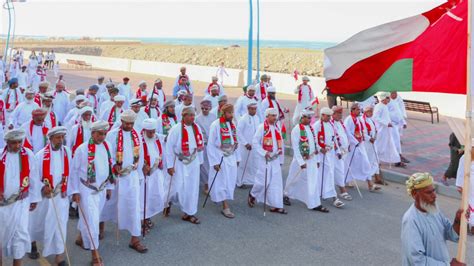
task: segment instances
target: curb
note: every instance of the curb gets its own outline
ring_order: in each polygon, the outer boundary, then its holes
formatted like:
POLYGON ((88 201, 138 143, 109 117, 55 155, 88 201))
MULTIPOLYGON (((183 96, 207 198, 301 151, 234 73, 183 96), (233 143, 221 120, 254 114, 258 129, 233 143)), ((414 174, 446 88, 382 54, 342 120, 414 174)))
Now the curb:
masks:
MULTIPOLYGON (((440 183, 435 181, 435 184, 434 184, 437 194, 461 200, 461 195, 457 190, 455 186, 446 186, 440 183)), ((399 173, 394 171, 383 169, 381 169, 381 171, 385 180, 405 185, 405 181, 407 180, 407 175, 399 173)))

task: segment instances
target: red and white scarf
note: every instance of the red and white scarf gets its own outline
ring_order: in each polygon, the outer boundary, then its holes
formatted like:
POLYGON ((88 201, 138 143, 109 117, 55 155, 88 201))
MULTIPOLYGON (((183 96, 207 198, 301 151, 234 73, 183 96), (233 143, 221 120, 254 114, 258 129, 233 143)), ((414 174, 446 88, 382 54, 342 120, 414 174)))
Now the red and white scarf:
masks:
POLYGON ((364 140, 363 129, 363 127, 358 118, 352 114, 351 113, 351 117, 353 122, 355 126, 354 133, 354 137, 360 142, 364 140))
MULTIPOLYGON (((25 148, 22 147, 19 154, 20 180, 20 193, 24 193, 28 192, 29 188, 29 183, 30 167, 28 154, 25 148)), ((2 156, 0 160, 0 194, 4 194, 5 190, 5 178, 7 147, 5 147, 2 153, 2 156)))
MULTIPOLYGON (((44 145, 42 146, 46 146, 47 142, 47 134, 49 130, 48 127, 47 128, 44 122, 41 127, 43 137, 44 145)), ((24 147, 28 148, 32 150, 33 150, 33 147, 28 138, 25 138, 24 145, 24 147)), ((33 137, 33 133, 34 123, 32 119, 30 122, 29 129, 29 133, 30 137, 33 137)))
MULTIPOLYGON (((273 152, 273 135, 272 130, 271 130, 267 120, 265 120, 264 123, 264 132, 263 141, 262 146, 263 144, 263 149, 268 152, 273 152)), ((274 125, 275 128, 274 133, 275 131, 275 136, 277 143, 278 150, 278 154, 282 154, 282 146, 283 144, 282 137, 276 125, 274 125)))
MULTIPOLYGON (((143 129, 142 131, 142 138, 144 154, 144 160, 146 164, 150 167, 152 167, 151 162, 148 145, 145 139, 145 134, 143 129)), ((159 160, 159 162, 158 166, 161 170, 163 167, 163 163, 162 159, 163 155, 162 150, 162 146, 160 141, 158 137, 157 136, 155 142, 156 144, 159 152, 157 160, 159 160)))
POLYGON ((302 90, 303 86, 307 86, 309 90, 309 99, 312 99, 313 97, 313 92, 311 86, 308 84, 304 85, 306 84, 300 84, 298 90, 298 103, 301 103, 302 97, 302 90))
POLYGON ((150 105, 146 105, 145 108, 145 112, 151 119, 152 114, 151 116, 151 109, 152 109, 156 110, 157 116, 157 118, 161 115, 160 110, 158 106, 158 105, 154 107, 151 107, 150 109, 150 105))
MULTIPOLYGON (((117 164, 121 166, 123 162, 123 158, 124 154, 123 155, 124 148, 123 137, 124 131, 121 127, 118 132, 117 139, 116 165, 117 164)), ((139 159, 140 145, 140 141, 139 137, 137 133, 133 128, 130 132, 133 145, 133 164, 137 163, 139 159)))
MULTIPOLYGON (((11 89, 8 89, 8 90, 6 98, 6 109, 9 110, 11 109, 10 98, 10 93, 11 89)), ((13 90, 15 94, 15 104, 13 109, 17 107, 19 102, 18 95, 18 93, 16 89, 13 90)))
MULTIPOLYGON (((371 136, 372 128, 370 125, 370 123, 366 120, 371 118, 368 118, 364 113, 363 117, 365 126, 367 130, 368 135, 371 136)), ((377 130, 375 126, 374 128, 375 132, 375 134, 377 134, 377 130)))
POLYGON ((210 83, 208 86, 207 90, 209 95, 211 95, 211 89, 215 84, 218 88, 218 94, 220 94, 220 86, 216 83, 210 83))
MULTIPOLYGON (((284 119, 285 117, 284 113, 280 106, 279 102, 275 99, 276 104, 279 112, 279 120, 284 119)), ((273 100, 269 98, 268 97, 269 107, 270 108, 274 108, 273 100)))
MULTIPOLYGON (((189 138, 185 123, 182 123, 182 139, 181 143, 182 153, 185 156, 190 156, 191 154, 189 148, 189 138)), ((203 137, 201 133, 198 128, 197 124, 193 122, 192 127, 197 148, 198 151, 202 151, 204 148, 203 137)))
POLYGON ((5 117, 6 115, 5 110, 5 106, 4 101, 0 99, 0 115, 1 113, 0 121, 3 126, 5 126, 5 117))
MULTIPOLYGON (((108 120, 109 126, 109 130, 111 129, 114 124, 117 120, 118 115, 116 111, 116 106, 114 105, 111 109, 111 110, 109 114, 108 120)), ((123 111, 121 107, 120 109, 120 113, 124 112, 123 111)))
MULTIPOLYGON (((162 120, 163 134, 167 136, 169 129, 170 131, 171 125, 170 117, 165 113, 164 112, 161 116, 162 120)), ((176 124, 177 117, 176 119, 176 115, 173 115, 171 118, 173 118, 173 119, 176 124)))
POLYGON ((41 94, 39 93, 37 93, 34 98, 34 102, 38 104, 39 107, 42 107, 41 94))
POLYGON ((45 81, 46 73, 46 72, 40 69, 36 71, 36 74, 40 77, 40 81, 42 82, 45 81))
MULTIPOLYGON (((46 185, 52 189, 54 189, 54 185, 53 177, 51 173, 51 146, 49 143, 45 148, 44 154, 43 157, 43 162, 42 182, 46 185)), ((69 173, 69 161, 68 157, 67 152, 64 146, 61 147, 62 150, 63 156, 63 169, 61 185, 61 191, 62 193, 66 193, 67 189, 67 185, 69 173)))
POLYGON ((87 97, 89 100, 91 96, 92 97, 94 98, 94 105, 93 107, 94 113, 97 113, 98 103, 97 97, 96 95, 88 94, 87 97))
POLYGON ((235 145, 238 143, 237 140, 237 131, 235 125, 232 121, 229 121, 230 127, 231 132, 232 130, 232 135, 229 131, 229 127, 227 126, 227 122, 224 116, 221 116, 219 119, 220 126, 221 144, 223 147, 227 146, 232 145, 231 140, 231 136, 233 140, 233 145, 235 145))
POLYGON ((266 97, 266 92, 265 83, 261 82, 259 84, 260 88, 261 100, 263 101, 266 97))

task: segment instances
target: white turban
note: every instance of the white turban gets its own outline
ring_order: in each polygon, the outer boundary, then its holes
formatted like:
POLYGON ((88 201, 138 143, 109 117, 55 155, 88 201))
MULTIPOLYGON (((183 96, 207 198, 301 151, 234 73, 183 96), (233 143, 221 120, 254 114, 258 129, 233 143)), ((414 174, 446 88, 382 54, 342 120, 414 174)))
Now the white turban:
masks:
POLYGON ((88 112, 91 112, 92 115, 93 111, 93 108, 89 106, 86 106, 80 109, 79 110, 79 114, 81 117, 84 113, 88 112))
POLYGON ((265 111, 265 117, 269 116, 270 115, 278 115, 278 110, 275 108, 267 108, 265 111))
POLYGON ((301 79, 304 81, 310 81, 309 77, 305 76, 301 79))
POLYGON ((254 85, 250 85, 248 86, 247 87, 247 91, 251 90, 255 91, 256 89, 254 85))
POLYGON ((195 114, 195 108, 192 106, 186 106, 188 107, 184 107, 182 111, 182 116, 189 114, 195 114))
POLYGON ((215 85, 211 86, 210 90, 212 91, 213 90, 219 90, 219 86, 218 85, 215 85))
POLYGON ((158 123, 156 119, 152 118, 146 118, 148 119, 144 119, 142 123, 142 128, 145 130, 156 130, 158 123))
POLYGON ((379 92, 377 95, 377 96, 379 100, 384 100, 382 99, 388 98, 390 97, 390 93, 388 92, 379 92))
POLYGON ((247 107, 255 107, 253 106, 257 107, 258 105, 257 101, 256 101, 252 99, 252 100, 249 101, 247 105, 247 107))
POLYGON ((146 81, 143 80, 139 82, 138 86, 140 86, 146 84, 146 81))
POLYGON ((99 121, 93 122, 91 126, 91 132, 98 131, 107 131, 109 130, 109 126, 108 122, 99 120, 101 121, 99 121))
POLYGON ((50 83, 48 81, 44 81, 39 83, 39 87, 49 87, 50 83))
POLYGON ((364 108, 364 112, 371 110, 375 109, 374 108, 374 106, 370 104, 370 105, 365 106, 364 108))
POLYGON ((22 140, 25 138, 26 134, 24 130, 20 128, 16 128, 18 129, 13 129, 6 132, 4 136, 4 140, 7 141, 13 141, 22 140))
POLYGON ((35 94, 36 93, 34 89, 32 88, 28 88, 25 90, 25 94, 35 94))
POLYGON ((314 111, 306 109, 303 109, 300 113, 300 117, 307 116, 305 117, 310 117, 314 115, 315 114, 314 111))
POLYGON ((173 100, 169 100, 164 104, 164 108, 170 107, 171 106, 175 106, 175 102, 173 100))
POLYGON ((217 76, 212 76, 212 80, 215 81, 219 80, 218 79, 217 76))
POLYGON ((58 126, 54 127, 48 131, 47 136, 49 139, 52 136, 60 134, 61 135, 66 135, 67 133, 67 128, 63 126, 58 126))
POLYGON ((133 98, 135 99, 130 100, 130 106, 139 105, 141 105, 141 99, 133 98))
POLYGON ((135 122, 137 115, 135 112, 129 109, 120 114, 120 118, 122 121, 132 123, 130 122, 135 122))
POLYGON ((78 95, 75 97, 75 101, 77 104, 78 101, 82 101, 86 100, 86 97, 83 95, 78 95))
POLYGON ((320 114, 321 115, 333 115, 333 111, 329 108, 327 107, 323 107, 322 109, 321 107, 320 114))
POLYGON ((115 102, 120 101, 124 102, 126 98, 124 97, 126 96, 120 95, 116 95, 115 97, 114 95, 113 101, 115 102))
POLYGON ((272 93, 276 93, 276 88, 272 86, 270 86, 267 88, 267 92, 272 93))

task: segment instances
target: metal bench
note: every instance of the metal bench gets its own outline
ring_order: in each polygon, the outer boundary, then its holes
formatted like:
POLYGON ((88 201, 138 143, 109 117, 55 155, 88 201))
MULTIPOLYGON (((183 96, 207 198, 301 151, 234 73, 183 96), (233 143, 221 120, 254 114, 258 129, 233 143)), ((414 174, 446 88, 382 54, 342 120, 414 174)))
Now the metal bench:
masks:
POLYGON ((439 115, 438 108, 436 107, 432 107, 429 102, 416 101, 410 100, 405 100, 404 98, 404 102, 406 110, 411 111, 431 114, 431 119, 432 125, 434 122, 434 114, 436 114, 437 121, 439 124, 439 115))
POLYGON ((92 65, 85 62, 85 61, 78 60, 76 61, 78 65, 84 69, 92 69, 92 65))

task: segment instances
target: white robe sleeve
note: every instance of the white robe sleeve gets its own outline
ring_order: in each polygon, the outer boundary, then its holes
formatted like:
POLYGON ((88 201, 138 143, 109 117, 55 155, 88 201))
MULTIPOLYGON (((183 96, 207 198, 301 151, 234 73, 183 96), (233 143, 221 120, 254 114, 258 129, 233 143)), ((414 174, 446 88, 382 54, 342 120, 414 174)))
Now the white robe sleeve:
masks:
POLYGON ((72 170, 69 178, 68 187, 68 195, 80 193, 79 192, 80 180, 81 178, 85 178, 87 175, 87 170, 88 162, 85 160, 87 157, 85 149, 87 149, 87 144, 81 144, 77 149, 74 157, 72 161, 72 170))
POLYGON ((351 117, 347 117, 344 122, 344 123, 346 130, 346 134, 351 145, 355 145, 359 144, 359 142, 352 133, 355 129, 355 126, 351 119, 351 117))
POLYGON ((179 140, 180 131, 180 127, 175 127, 171 128, 167 137, 166 147, 165 152, 165 158, 167 170, 174 167, 175 154, 174 153, 174 147, 179 140))
POLYGON ((116 145, 117 131, 113 130, 114 131, 109 131, 106 137, 106 140, 108 144, 109 149, 111 156, 112 161, 112 165, 115 165, 116 163, 116 145))
POLYGON ((30 203, 36 203, 41 201, 42 200, 41 191, 43 185, 42 184, 40 177, 40 175, 38 175, 37 162, 36 158, 31 150, 27 149, 29 160, 30 173, 29 180, 30 180, 29 195, 30 203))
POLYGON ((293 155, 299 166, 301 166, 305 164, 305 162, 302 156, 299 148, 300 136, 300 132, 299 125, 297 125, 292 129, 291 134, 291 142, 293 151, 293 155))

